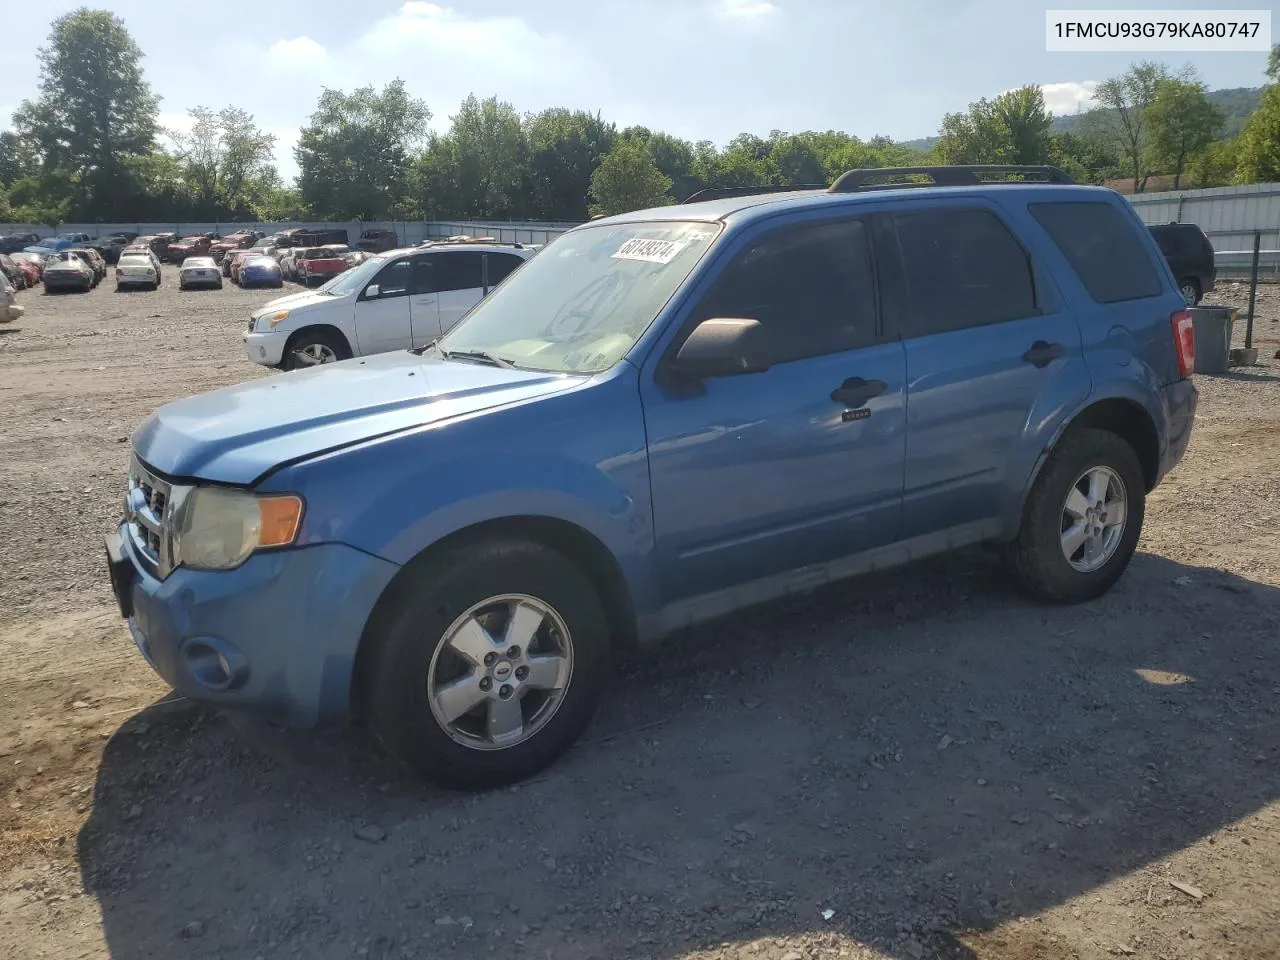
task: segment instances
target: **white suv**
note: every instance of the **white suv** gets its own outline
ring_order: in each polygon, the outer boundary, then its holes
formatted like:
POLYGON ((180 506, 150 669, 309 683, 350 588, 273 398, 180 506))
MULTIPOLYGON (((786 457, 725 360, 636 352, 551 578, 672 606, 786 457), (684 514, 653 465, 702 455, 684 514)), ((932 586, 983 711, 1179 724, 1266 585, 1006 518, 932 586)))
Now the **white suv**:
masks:
POLYGON ((341 360, 349 357, 425 346, 448 330, 493 288, 536 252, 519 244, 462 242, 433 244, 381 253, 313 290, 273 300, 252 314, 244 338, 247 358, 260 364, 290 369, 341 360))

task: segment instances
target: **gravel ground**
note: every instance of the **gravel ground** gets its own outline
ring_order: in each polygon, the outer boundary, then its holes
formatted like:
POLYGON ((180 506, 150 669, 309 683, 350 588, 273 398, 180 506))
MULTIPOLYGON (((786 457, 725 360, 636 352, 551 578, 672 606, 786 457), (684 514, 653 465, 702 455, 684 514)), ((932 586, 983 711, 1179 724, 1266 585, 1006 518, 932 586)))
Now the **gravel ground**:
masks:
MULTIPOLYGON (((243 359, 239 335, 248 312, 276 292, 179 292, 172 268, 158 293, 24 294, 21 327, 0 332, 0 542, 6 543, 0 591, 0 954, 4 958, 584 958, 996 958, 1280 958, 1280 440, 1280 289, 1262 291, 1256 335, 1263 365, 1199 380, 1202 407, 1189 456, 1150 500, 1146 532, 1131 571, 1107 598, 1076 608, 1040 608, 1012 593, 982 550, 842 585, 706 627, 625 663, 596 725, 564 761, 526 785, 477 796, 428 789, 387 764, 355 733, 264 739, 175 697, 142 664, 110 604, 100 538, 114 521, 131 430, 158 404, 189 393, 267 373, 243 359)), ((1240 304, 1245 294, 1226 284, 1210 300, 1240 304)))

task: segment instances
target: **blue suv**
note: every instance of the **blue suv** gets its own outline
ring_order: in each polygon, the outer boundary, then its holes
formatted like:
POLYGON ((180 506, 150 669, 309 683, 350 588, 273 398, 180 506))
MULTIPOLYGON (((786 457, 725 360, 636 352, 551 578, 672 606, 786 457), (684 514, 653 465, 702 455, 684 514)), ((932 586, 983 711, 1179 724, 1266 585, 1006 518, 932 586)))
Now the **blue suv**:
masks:
POLYGON ((568 749, 586 726, 608 680, 611 653, 764 600, 970 544, 994 545, 1031 597, 1058 603, 1085 602, 1111 588, 1131 561, 1143 523, 1145 497, 1185 453, 1196 409, 1193 326, 1173 278, 1151 235, 1122 197, 1107 189, 1077 186, 1055 168, 956 168, 850 171, 829 189, 717 191, 675 206, 597 220, 563 234, 504 282, 438 343, 257 380, 164 405, 135 432, 123 521, 106 540, 113 588, 140 651, 163 678, 188 697, 292 726, 359 721, 425 777, 452 785, 493 786, 529 776, 568 749))

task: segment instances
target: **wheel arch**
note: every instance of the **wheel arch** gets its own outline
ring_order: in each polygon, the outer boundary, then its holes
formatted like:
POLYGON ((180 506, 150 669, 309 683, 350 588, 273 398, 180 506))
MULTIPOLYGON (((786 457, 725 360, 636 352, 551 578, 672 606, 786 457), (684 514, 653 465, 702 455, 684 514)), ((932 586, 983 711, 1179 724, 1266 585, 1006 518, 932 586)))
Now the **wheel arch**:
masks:
POLYGON ((603 542, 591 532, 572 522, 554 517, 534 515, 517 515, 489 519, 456 530, 422 550, 400 569, 380 595, 367 621, 356 651, 351 688, 351 715, 359 721, 365 717, 365 705, 362 701, 366 677, 378 651, 378 637, 399 596, 410 587, 416 573, 449 553, 494 539, 522 539, 534 542, 560 553, 580 568, 595 586, 605 609, 612 641, 620 649, 634 649, 638 642, 635 608, 629 585, 618 561, 603 542))
POLYGON ((351 341, 341 328, 331 323, 311 323, 291 332, 281 353, 282 363, 285 356, 304 335, 322 332, 334 335, 347 345, 348 350, 353 357, 356 351, 351 341))

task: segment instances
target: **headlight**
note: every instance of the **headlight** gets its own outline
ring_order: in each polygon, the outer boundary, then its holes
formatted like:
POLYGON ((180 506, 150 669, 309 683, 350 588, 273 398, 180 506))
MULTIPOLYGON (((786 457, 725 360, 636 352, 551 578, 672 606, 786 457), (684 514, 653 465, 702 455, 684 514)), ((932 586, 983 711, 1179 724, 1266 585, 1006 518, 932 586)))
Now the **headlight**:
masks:
POLYGON ((277 324, 285 319, 289 316, 289 310, 280 310, 266 318, 269 322, 270 326, 274 328, 277 324))
POLYGON ((238 566, 258 549, 285 546, 293 542, 299 529, 303 506, 300 498, 292 495, 255 495, 246 491, 216 487, 197 487, 187 496, 176 518, 174 547, 177 561, 186 566, 202 569, 230 569, 238 566))

